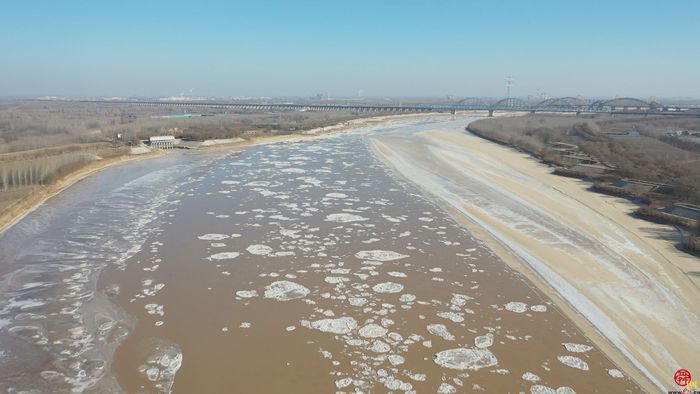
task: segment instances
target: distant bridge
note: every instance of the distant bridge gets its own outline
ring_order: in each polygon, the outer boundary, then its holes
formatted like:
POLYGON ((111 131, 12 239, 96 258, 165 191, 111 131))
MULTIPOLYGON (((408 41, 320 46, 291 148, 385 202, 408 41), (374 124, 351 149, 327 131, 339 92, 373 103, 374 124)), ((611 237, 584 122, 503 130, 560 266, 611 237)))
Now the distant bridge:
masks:
POLYGON ((453 103, 434 104, 388 105, 316 103, 311 104, 297 103, 234 103, 202 101, 198 102, 162 101, 81 101, 84 102, 106 104, 127 104, 140 106, 235 109, 271 111, 278 110, 319 111, 387 112, 400 113, 432 112, 485 111, 492 117, 495 111, 524 112, 534 113, 541 112, 576 113, 595 113, 657 115, 675 115, 700 116, 700 106, 678 105, 665 105, 654 101, 648 102, 640 99, 628 97, 605 100, 590 101, 574 97, 563 97, 546 99, 538 102, 528 101, 518 98, 506 98, 498 100, 489 100, 478 98, 466 98, 453 103))

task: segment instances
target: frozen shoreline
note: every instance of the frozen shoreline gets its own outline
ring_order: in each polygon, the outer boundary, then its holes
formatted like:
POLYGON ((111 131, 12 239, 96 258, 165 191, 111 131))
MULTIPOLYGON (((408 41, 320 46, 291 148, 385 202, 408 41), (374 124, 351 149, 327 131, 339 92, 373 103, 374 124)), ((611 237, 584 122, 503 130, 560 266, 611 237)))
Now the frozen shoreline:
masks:
POLYGON ((490 244, 495 251, 540 286, 559 296, 570 307, 569 314, 592 335, 603 334, 596 342, 649 391, 671 387, 673 382, 669 378, 677 368, 699 369, 692 355, 699 350, 694 338, 700 337, 697 301, 698 289, 677 266, 690 268, 693 258, 686 256, 655 235, 669 230, 666 226, 651 224, 635 219, 626 214, 634 206, 623 200, 588 192, 583 182, 549 174, 548 168, 523 154, 462 132, 435 130, 408 136, 379 136, 372 139, 375 153, 398 172, 441 201, 455 217, 490 244))

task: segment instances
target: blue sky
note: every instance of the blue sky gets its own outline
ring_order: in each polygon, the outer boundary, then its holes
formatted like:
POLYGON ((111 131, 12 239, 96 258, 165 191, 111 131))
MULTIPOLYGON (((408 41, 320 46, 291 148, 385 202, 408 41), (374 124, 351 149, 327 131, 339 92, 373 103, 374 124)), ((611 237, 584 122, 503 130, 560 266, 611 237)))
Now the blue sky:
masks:
POLYGON ((360 88, 366 96, 504 96, 506 74, 514 77, 513 95, 522 96, 544 92, 550 95, 700 97, 700 1, 382 1, 309 1, 287 2, 259 1, 7 1, 0 2, 0 96, 170 96, 193 90, 193 94, 211 96, 307 96, 326 91, 332 96, 355 96, 360 88))

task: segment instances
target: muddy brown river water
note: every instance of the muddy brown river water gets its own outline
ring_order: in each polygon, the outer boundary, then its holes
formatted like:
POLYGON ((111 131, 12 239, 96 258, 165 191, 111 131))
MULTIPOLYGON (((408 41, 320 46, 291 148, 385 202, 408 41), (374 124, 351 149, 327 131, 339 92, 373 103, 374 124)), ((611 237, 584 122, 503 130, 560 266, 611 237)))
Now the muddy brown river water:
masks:
POLYGON ((255 392, 259 393, 374 392, 533 392, 537 393, 636 392, 640 390, 565 317, 552 302, 412 186, 372 156, 366 135, 381 132, 410 133, 437 127, 462 128, 470 119, 439 118, 403 121, 314 140, 255 146, 241 152, 179 153, 146 162, 131 163, 103 171, 54 198, 0 236, 0 389, 6 391, 35 390, 45 392, 96 391, 208 393, 255 392))

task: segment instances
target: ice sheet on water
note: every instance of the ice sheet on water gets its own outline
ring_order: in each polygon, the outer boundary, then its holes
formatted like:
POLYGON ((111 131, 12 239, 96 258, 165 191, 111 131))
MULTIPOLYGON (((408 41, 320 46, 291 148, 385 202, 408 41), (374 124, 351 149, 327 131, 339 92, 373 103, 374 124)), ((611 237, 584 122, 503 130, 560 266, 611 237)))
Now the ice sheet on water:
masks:
POLYGON ((329 319, 324 319, 311 322, 308 326, 311 328, 324 332, 338 334, 347 334, 351 332, 357 328, 357 323, 355 319, 351 317, 339 317, 341 318, 329 319))
POLYGON ((376 284, 376 285, 372 287, 373 291, 374 291, 378 293, 397 293, 403 290, 403 285, 392 282, 384 282, 382 283, 376 284))
POLYGON ((404 278, 408 276, 406 274, 402 272, 392 271, 393 272, 388 272, 388 275, 395 277, 399 277, 404 278))
POLYGON ((361 337, 368 338, 375 338, 382 337, 386 334, 388 330, 381 326, 377 324, 372 323, 364 326, 359 329, 358 332, 361 337))
POLYGON ((229 235, 224 234, 208 233, 210 234, 206 234, 196 237, 201 240, 212 241, 218 241, 223 240, 229 238, 229 235))
POLYGON ((538 376, 535 374, 530 372, 526 372, 521 376, 523 380, 529 381, 534 383, 540 380, 539 376, 538 376))
POLYGON ((222 253, 217 253, 210 256, 209 259, 212 260, 222 260, 233 259, 237 258, 240 254, 237 252, 220 252, 222 253))
POLYGON ((325 221, 331 222, 344 223, 363 221, 370 220, 366 218, 358 215, 346 213, 335 213, 326 216, 325 221))
POLYGON ((557 357, 560 362, 570 367, 578 369, 585 371, 589 370, 588 364, 580 358, 574 356, 566 355, 564 356, 559 356, 557 357))
POLYGON ((510 302, 506 304, 504 304, 505 309, 512 312, 519 313, 523 313, 527 311, 527 304, 526 304, 522 302, 510 302))
POLYGON ((257 297, 258 295, 257 291, 253 290, 241 290, 236 292, 236 296, 242 298, 250 298, 257 297))
POLYGON ((586 345, 582 344, 570 343, 563 343, 564 348, 565 347, 567 351, 577 353, 584 353, 589 351, 593 349, 593 347, 586 345))
POLYGON ((614 378, 623 378, 624 376, 624 374, 620 371, 617 369, 608 369, 607 371, 609 375, 610 376, 614 378))
POLYGON ((356 253, 355 257, 362 260, 380 261, 383 262, 396 260, 406 258, 410 256, 402 254, 393 251, 383 250, 369 250, 367 251, 361 251, 356 253))
POLYGON ((455 338, 455 336, 449 332, 446 326, 442 324, 429 324, 427 327, 428 332, 432 334, 442 338, 448 341, 453 341, 455 338))
POLYGON ((258 244, 249 245, 246 249, 249 253, 254 255, 265 256, 269 255, 273 252, 272 248, 266 245, 258 244))
POLYGON ((271 298, 280 301, 286 301, 305 297, 310 293, 309 289, 299 284, 289 281, 276 281, 265 287, 264 298, 271 298))
POLYGON ((497 359, 488 349, 470 348, 456 348, 442 351, 436 354, 434 358, 434 362, 442 367, 459 370, 476 370, 497 365, 497 359))
POLYGON ((487 348, 493 345, 493 334, 489 333, 488 334, 481 336, 477 336, 474 341, 477 348, 487 348))

